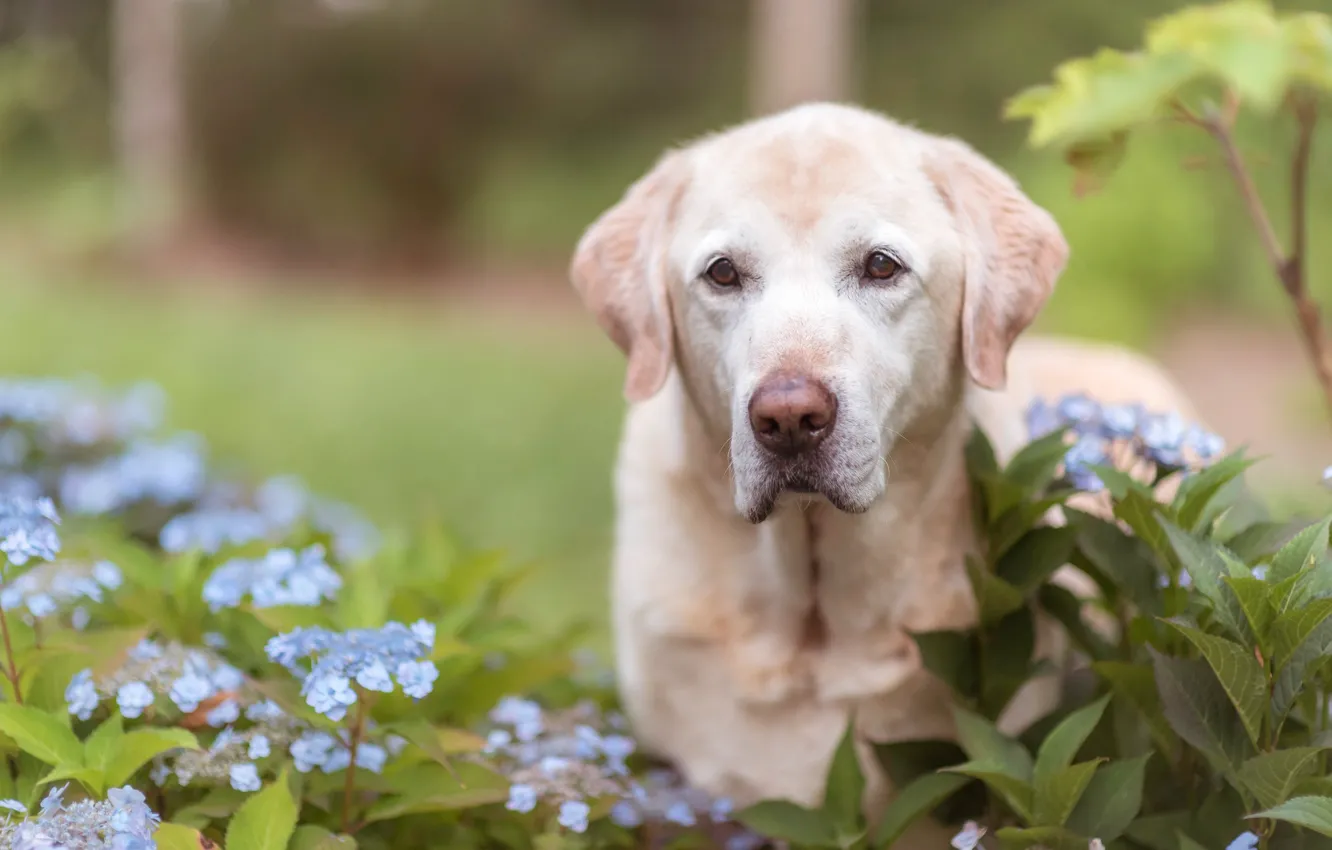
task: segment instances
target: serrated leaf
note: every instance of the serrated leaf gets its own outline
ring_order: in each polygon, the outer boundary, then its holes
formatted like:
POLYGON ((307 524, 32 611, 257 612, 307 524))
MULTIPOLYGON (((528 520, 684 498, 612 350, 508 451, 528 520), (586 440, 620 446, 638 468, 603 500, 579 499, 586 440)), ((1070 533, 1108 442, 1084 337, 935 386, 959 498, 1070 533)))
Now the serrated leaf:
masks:
POLYGON ((1306 605, 1288 612, 1276 618, 1271 627, 1271 655, 1276 668, 1284 666, 1290 660, 1300 647, 1322 624, 1332 616, 1332 598, 1314 599, 1306 605))
POLYGON ((1268 581, 1272 584, 1279 584, 1314 566, 1320 558, 1328 554, 1329 533, 1332 528, 1332 517, 1320 523, 1307 527, 1297 534, 1273 556, 1269 570, 1268 581))
POLYGON ((394 724, 393 730, 438 763, 452 770, 454 760, 452 757, 464 753, 480 751, 486 743, 480 738, 462 730, 435 727, 422 719, 394 724))
POLYGON ((58 716, 32 707, 10 703, 0 704, 0 731, 12 738, 20 749, 46 763, 59 767, 76 767, 83 765, 83 747, 67 724, 66 716, 58 716))
POLYGON ((736 813, 735 819, 758 834, 775 839, 790 841, 798 845, 821 847, 833 846, 835 842, 835 830, 831 819, 824 812, 805 808, 790 802, 773 800, 760 802, 736 813))
POLYGON ((1125 522, 1141 540, 1159 554, 1168 557, 1172 551, 1170 540, 1162 526, 1161 518, 1159 514, 1160 506, 1149 497, 1136 490, 1130 490, 1122 500, 1115 502, 1113 512, 1115 517, 1125 522))
POLYGON ((1312 830, 1326 836, 1332 837, 1332 797, 1319 797, 1307 796, 1293 798, 1280 805, 1249 816, 1249 819, 1265 818, 1282 821, 1312 830))
POLYGON ((965 566, 976 600, 980 623, 984 624, 996 622, 1021 607, 1024 602, 1022 592, 991 572, 975 558, 968 556, 965 560, 965 566))
POLYGON ((1257 747, 1261 736, 1263 720, 1267 709, 1267 676, 1261 665, 1251 652, 1235 642, 1203 632, 1185 623, 1170 620, 1166 623, 1184 636, 1201 651, 1237 711, 1252 744, 1257 747))
POLYGON ((1034 766, 1030 755, 1020 743, 1002 734, 993 723, 978 715, 959 706, 952 707, 959 744, 971 760, 997 765, 1005 772, 1024 782, 1030 782, 1034 766))
POLYGON ((1308 526, 1303 523, 1275 522, 1259 522, 1253 524, 1226 541, 1226 547, 1246 563, 1251 564, 1270 558, 1285 545, 1301 530, 1308 526))
POLYGON ((1036 785, 1039 804, 1041 784, 1050 784, 1071 765, 1079 750, 1099 722, 1110 699, 1108 695, 1072 713, 1056 726, 1041 745, 1036 757, 1033 774, 1036 785))
POLYGON ((1036 825, 1062 827, 1085 791, 1101 761, 1096 759, 1067 767, 1055 773, 1042 776, 1038 774, 1034 784, 1033 820, 1036 825))
POLYGON ((969 782, 968 776, 943 773, 929 773, 920 776, 897 791, 892 800, 882 812, 871 845, 876 848, 886 848, 899 839, 916 820, 927 815, 969 782))
POLYGON ((1332 651, 1332 619, 1324 619, 1295 649, 1278 672, 1273 686, 1271 707, 1274 724, 1279 726, 1294 705, 1297 698, 1305 686, 1307 678, 1326 660, 1328 653, 1332 651))
POLYGON ((1199 472, 1184 478, 1171 505, 1180 527, 1194 533, 1200 531, 1210 503, 1225 486, 1245 472, 1255 462, 1244 457, 1241 450, 1225 457, 1199 472))
POLYGON ((321 827, 310 825, 303 825, 297 828, 293 836, 288 850, 355 850, 357 846, 355 839, 348 835, 337 835, 321 827))
POLYGON ((1200 540, 1164 519, 1160 524, 1184 568, 1189 572, 1194 586, 1208 601, 1217 619, 1233 636, 1247 641, 1252 635, 1240 603, 1229 586, 1222 581, 1233 574, 1248 577, 1248 568, 1237 565, 1233 571, 1219 545, 1209 540, 1200 540))
POLYGON ((1022 486, 1029 493, 1036 493, 1048 486, 1053 480, 1056 472, 1068 450, 1064 438, 1068 429, 1064 427, 1043 436, 1027 444, 1015 454, 1003 471, 1003 475, 1006 479, 1022 486))
POLYGON ((228 825, 225 840, 225 846, 249 850, 285 850, 297 824, 300 804, 292 796, 285 770, 279 778, 248 799, 236 812, 228 825))
POLYGON ((1272 623, 1276 616, 1275 610, 1268 600, 1269 589, 1266 583, 1255 577, 1237 577, 1228 576, 1223 579, 1233 594, 1249 625, 1251 631, 1265 655, 1271 656, 1271 646, 1269 633, 1272 623))
POLYGON ((72 765, 70 766, 53 768, 50 772, 43 775, 37 783, 38 786, 72 780, 78 782, 91 792, 100 795, 105 789, 101 771, 89 767, 72 765))
POLYGON ((1153 740, 1159 749, 1169 757, 1175 751, 1176 741, 1166 718, 1152 667, 1124 662, 1096 662, 1091 665, 1093 672, 1110 686, 1113 692, 1135 707, 1145 721, 1153 740))
POLYGON ((124 784, 144 765, 157 755, 177 749, 197 750, 199 745, 194 735, 185 729, 175 728, 145 728, 132 731, 119 738, 112 750, 109 760, 104 766, 105 787, 116 787, 124 784))
POLYGON ((854 717, 848 722, 830 763, 824 785, 825 789, 824 809, 830 816, 839 835, 853 835, 861 830, 863 798, 866 782, 857 758, 855 742, 854 717))
POLYGON ((959 774, 981 780, 994 791, 1024 820, 1032 820, 1033 790, 1029 781, 1014 773, 1009 766, 991 760, 973 760, 960 765, 945 768, 946 773, 959 774))
POLYGON ((1160 595, 1156 584, 1158 575, 1151 549, 1140 539, 1126 533, 1116 524, 1085 513, 1068 511, 1069 524, 1077 530, 1077 546, 1079 551, 1094 568, 1102 574, 1143 613, 1156 616, 1163 612, 1160 595))
POLYGON ((1324 748, 1314 747, 1300 747, 1261 754, 1245 762, 1237 772, 1242 783, 1254 796, 1262 807, 1269 808, 1279 805, 1288 799, 1297 783, 1316 768, 1324 748))
POLYGON ((1035 590, 1058 569, 1068 563, 1075 543, 1076 529, 1065 526, 1033 529, 1017 541, 998 561, 995 571, 998 577, 1017 590, 1022 598, 1035 590))
POLYGON ((919 649, 923 667, 965 698, 974 699, 979 695, 980 675, 975 637, 969 633, 954 631, 915 632, 910 635, 919 649))
POLYGON ((1246 731, 1226 692, 1206 661, 1172 658, 1149 648, 1164 713, 1172 728, 1178 735, 1206 756, 1218 772, 1229 776, 1251 753, 1246 731))
POLYGON ((1120 837, 1141 809, 1146 763, 1152 757, 1150 753, 1133 758, 1115 761, 1098 768, 1064 825, 1070 830, 1089 839, 1098 838, 1107 843, 1120 837))
POLYGON ((1148 28, 1146 44, 1149 53, 1157 55, 1186 56, 1196 63, 1203 73, 1219 77, 1226 87, 1236 90, 1245 100, 1265 110, 1276 107, 1289 81, 1290 65, 1283 31, 1268 3, 1239 1, 1184 8, 1155 21, 1148 28))
POLYGON ((113 713, 92 733, 84 743, 84 764, 91 768, 104 772, 117 746, 124 735, 122 716, 118 713, 113 713))

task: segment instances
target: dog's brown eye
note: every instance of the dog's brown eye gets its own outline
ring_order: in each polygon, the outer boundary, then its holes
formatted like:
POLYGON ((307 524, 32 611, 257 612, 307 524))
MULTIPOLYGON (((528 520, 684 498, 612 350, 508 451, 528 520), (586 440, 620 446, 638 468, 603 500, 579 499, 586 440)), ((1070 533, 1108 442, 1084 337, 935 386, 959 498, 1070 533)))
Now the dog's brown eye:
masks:
POLYGON ((723 258, 719 258, 709 265, 706 271, 707 276, 715 284, 722 287, 732 287, 739 284, 740 278, 739 273, 730 260, 723 258))
POLYGON ((900 272, 901 268, 900 264, 888 254, 882 251, 874 251, 867 257, 865 265, 865 276, 872 280, 883 281, 890 280, 900 272))

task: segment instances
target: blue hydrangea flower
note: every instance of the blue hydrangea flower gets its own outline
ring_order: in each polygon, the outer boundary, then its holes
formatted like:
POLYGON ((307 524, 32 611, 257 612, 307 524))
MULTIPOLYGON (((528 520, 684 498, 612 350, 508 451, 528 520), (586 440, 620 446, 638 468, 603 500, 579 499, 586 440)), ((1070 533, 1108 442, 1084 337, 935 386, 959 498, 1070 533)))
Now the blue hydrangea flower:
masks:
POLYGON ((268 521, 260 514, 247 510, 223 510, 215 509, 178 514, 164 525, 159 535, 159 543, 165 551, 172 553, 199 551, 205 554, 215 554, 225 546, 238 546, 268 538, 274 533, 268 521))
POLYGON ((590 807, 582 801, 572 800, 563 802, 560 806, 558 816, 558 823, 565 828, 577 833, 584 833, 588 827, 588 819, 590 812, 590 807))
POLYGON ((643 825, 643 817, 637 806, 627 800, 619 800, 610 811, 610 819, 616 825, 626 829, 633 829, 643 825))
POLYGON ((92 577, 100 585, 108 590, 116 590, 121 586, 123 579, 122 573, 114 563, 103 560, 94 564, 92 570, 92 577))
POLYGON ((199 704, 214 694, 214 688, 209 679, 194 673, 188 673, 175 681, 169 692, 169 697, 181 711, 187 714, 197 710, 199 704))
POLYGON ((1238 836, 1227 846, 1226 850, 1255 850, 1259 842, 1258 836, 1252 832, 1245 831, 1238 836))
POLYGON ((111 513, 142 502, 150 502, 170 506, 194 500, 202 493, 206 475, 202 440, 193 434, 180 434, 168 441, 159 443, 142 440, 133 441, 121 455, 110 458, 94 466, 68 468, 60 480, 60 497, 63 504, 75 514, 96 515, 111 513))
POLYGON ((256 766, 251 763, 241 763, 230 766, 230 785, 235 790, 248 793, 259 791, 262 785, 256 766))
POLYGON ((204 645, 215 650, 223 650, 227 648, 228 642, 225 636, 217 632, 205 632, 202 637, 204 645))
POLYGON ((273 549, 260 559, 233 559, 218 567, 209 577, 204 586, 203 597, 213 611, 239 606, 248 595, 257 609, 283 605, 316 606, 325 600, 332 600, 342 585, 342 579, 325 563, 323 546, 313 545, 298 553, 288 548, 273 549))
POLYGON ((434 664, 419 658, 430 650, 423 642, 420 629, 414 630, 400 623, 391 622, 379 629, 358 629, 340 633, 320 628, 298 628, 270 639, 266 647, 268 657, 302 678, 302 693, 311 707, 333 720, 341 719, 358 698, 350 683, 364 675, 371 684, 383 685, 378 668, 394 672, 399 686, 411 697, 419 699, 429 694, 439 673, 434 664))
POLYGON ((304 734, 290 745, 289 752, 297 770, 302 773, 307 773, 316 768, 322 767, 327 763, 332 752, 339 747, 338 741, 330 734, 320 731, 312 731, 304 734))
POLYGON ((69 713, 85 721, 89 719, 98 707, 100 699, 92 679, 92 669, 85 669, 74 676, 64 693, 69 713))
POLYGON ((271 700, 264 700, 247 706, 245 713, 246 719, 256 723, 270 722, 275 721, 285 716, 283 709, 276 703, 271 700))
POLYGON ((357 673, 356 680, 358 685, 367 690, 387 693, 391 693, 395 687, 388 671, 381 662, 376 660, 364 669, 357 673))
POLYGON ((544 726, 542 709, 539 704, 532 701, 513 697, 504 697, 490 713, 489 717, 492 722, 513 727, 515 737, 520 741, 526 743, 533 741, 542 731, 544 726))
POLYGON ((381 773, 388 759, 388 752, 384 747, 371 743, 362 743, 357 747, 356 756, 356 766, 374 773, 381 773))
POLYGON ((1097 492, 1105 486, 1100 479, 1089 467, 1109 464, 1108 447, 1102 438, 1093 434, 1087 434, 1080 437, 1068 451, 1065 456, 1066 474, 1071 483, 1079 489, 1089 492, 1097 492))
POLYGON ((150 688, 142 682, 134 681, 121 686, 117 692, 117 703, 123 716, 127 719, 134 719, 140 717, 145 709, 153 705, 154 701, 154 695, 150 688))
POLYGON ((0 801, 0 808, 6 809, 26 815, 28 810, 24 804, 14 799, 4 799, 0 801))
POLYGON ((32 559, 53 560, 60 549, 60 542, 55 526, 61 522, 52 501, 46 498, 33 500, 18 498, 7 498, 0 501, 0 549, 11 565, 22 566, 32 559))
POLYGON ((214 728, 223 727, 236 722, 240 716, 240 708, 238 702, 234 699, 226 699, 210 710, 206 716, 206 722, 214 728))
POLYGON ((533 811, 537 805, 538 797, 536 790, 530 785, 518 783, 510 787, 508 800, 505 808, 516 812, 525 813, 533 811))
POLYGON ((249 758, 256 760, 265 758, 271 755, 271 745, 267 736, 260 734, 250 739, 247 752, 249 758))
POLYGON ((1177 467, 1183 465, 1183 451, 1185 439, 1188 433, 1188 426, 1177 413, 1150 415, 1145 419, 1141 431, 1142 440, 1148 455, 1154 462, 1166 467, 1177 467))
POLYGON ((58 607, 55 601, 50 594, 42 592, 30 596, 26 601, 27 606, 31 614, 35 617, 41 619, 49 616, 57 611, 58 607))
POLYGON ((697 822, 695 814, 692 807, 686 801, 677 801, 669 806, 664 815, 665 819, 668 821, 684 827, 691 827, 695 826, 697 822))

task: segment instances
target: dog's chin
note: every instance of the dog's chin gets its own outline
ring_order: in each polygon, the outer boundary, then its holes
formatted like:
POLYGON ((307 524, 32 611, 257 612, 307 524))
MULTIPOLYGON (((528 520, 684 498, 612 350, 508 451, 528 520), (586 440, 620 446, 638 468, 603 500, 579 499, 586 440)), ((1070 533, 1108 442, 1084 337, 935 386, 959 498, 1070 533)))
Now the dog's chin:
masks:
POLYGON ((764 477, 757 487, 752 486, 745 491, 736 490, 736 508, 750 523, 759 524, 769 518, 783 499, 788 497, 803 501, 816 500, 826 501, 839 511, 850 514, 858 514, 867 512, 883 488, 867 488, 862 481, 859 486, 851 487, 840 486, 827 481, 822 476, 775 472, 764 477))

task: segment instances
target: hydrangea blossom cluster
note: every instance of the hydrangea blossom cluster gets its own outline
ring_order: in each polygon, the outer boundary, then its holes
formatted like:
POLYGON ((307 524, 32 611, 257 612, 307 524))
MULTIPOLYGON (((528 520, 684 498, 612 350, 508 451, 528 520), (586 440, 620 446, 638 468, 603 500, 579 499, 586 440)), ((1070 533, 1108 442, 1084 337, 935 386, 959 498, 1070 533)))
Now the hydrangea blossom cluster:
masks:
POLYGON ((558 823, 576 833, 585 830, 593 801, 616 799, 610 818, 621 827, 634 828, 648 822, 691 828, 725 829, 727 850, 750 850, 763 842, 730 820, 731 803, 686 786, 678 774, 670 771, 650 772, 641 783, 633 778, 626 763, 636 746, 623 732, 624 719, 616 714, 604 716, 594 703, 584 701, 561 711, 547 711, 531 700, 506 697, 489 713, 491 723, 484 755, 511 781, 508 809, 527 813, 543 802, 556 806, 558 823))
POLYGON ((1052 404, 1042 399, 1034 400, 1025 414, 1030 439, 1038 439, 1062 428, 1068 428, 1074 439, 1065 457, 1065 475, 1071 484, 1081 490, 1096 493, 1105 486, 1090 467, 1101 466, 1148 464, 1162 471, 1186 470, 1192 466, 1205 465, 1218 457, 1224 449, 1224 441, 1217 435, 1184 420, 1176 413, 1148 412, 1140 405, 1102 405, 1082 393, 1063 397, 1052 404))
MULTIPOLYGON (((336 773, 345 769, 352 763, 352 750, 350 734, 343 728, 334 734, 321 730, 308 730, 292 743, 289 751, 298 772, 307 773, 317 769, 326 774, 336 773)), ((380 774, 390 758, 396 758, 406 748, 407 740, 398 735, 386 735, 381 742, 373 740, 361 740, 355 748, 355 761, 356 767, 380 774)), ((375 728, 372 723, 367 730, 373 735, 375 728)))
POLYGON ((163 442, 136 440, 121 454, 110 457, 95 465, 68 467, 60 480, 59 496, 67 511, 84 515, 100 515, 123 510, 138 503, 151 502, 167 506, 185 504, 199 497, 206 483, 206 466, 202 440, 193 434, 182 434, 163 442))
POLYGON ((56 529, 60 519, 52 500, 44 498, 32 499, 17 498, 0 499, 0 550, 10 565, 21 566, 34 558, 48 561, 53 560, 60 550, 60 542, 56 529))
POLYGON ((105 676, 95 678, 90 668, 75 675, 65 692, 68 712, 82 720, 89 719, 104 699, 114 699, 124 718, 134 719, 156 704, 159 697, 166 697, 183 714, 196 712, 205 702, 210 705, 205 721, 218 729, 235 721, 246 698, 244 675, 211 651, 185 647, 176 642, 164 645, 146 639, 131 650, 125 663, 105 676))
POLYGON ((300 628, 271 638, 265 647, 268 657, 303 679, 301 693, 314 710, 333 720, 340 720, 358 699, 355 685, 368 691, 391 693, 397 684, 412 699, 422 699, 432 691, 438 671, 434 663, 422 658, 433 650, 436 630, 429 622, 419 621, 410 627, 393 621, 378 629, 355 629, 340 633, 321 628, 300 628))
POLYGON ((228 608, 238 607, 248 595, 256 609, 283 605, 316 606, 325 600, 332 600, 342 585, 341 577, 325 562, 325 549, 319 545, 313 545, 299 552, 286 548, 273 549, 259 559, 234 558, 212 571, 203 588, 203 598, 213 612, 228 608))
POLYGON ((83 563, 57 562, 38 566, 18 576, 0 589, 0 608, 7 612, 19 609, 24 610, 26 618, 33 620, 45 619, 60 612, 72 609, 71 623, 77 630, 86 627, 90 615, 80 602, 101 603, 107 591, 114 591, 120 587, 123 579, 119 568, 106 560, 90 564, 83 563))
MULTIPOLYGON (((169 758, 158 758, 151 777, 159 786, 164 785, 173 775, 182 787, 200 779, 210 783, 227 783, 237 790, 246 792, 257 791, 261 784, 259 776, 260 763, 277 753, 281 753, 308 729, 307 724, 283 711, 277 704, 265 699, 246 705, 243 715, 249 726, 241 730, 229 724, 219 732, 206 749, 179 751, 169 758)), ((232 722, 239 721, 239 714, 232 722)))
POLYGON ((112 393, 90 379, 75 381, 46 378, 0 379, 0 428, 11 433, 26 433, 42 452, 51 453, 67 446, 80 448, 105 443, 129 440, 159 428, 163 417, 165 397, 160 387, 150 383, 135 384, 120 394, 112 393))
MULTIPOLYGON (((129 786, 109 790, 104 801, 82 800, 66 804, 62 798, 69 785, 52 788, 42 802, 37 818, 11 819, 0 826, 0 846, 12 850, 156 850, 154 837, 161 818, 148 807, 144 794, 129 786)), ((15 801, 5 801, 0 805, 27 814, 26 809, 15 801)))

